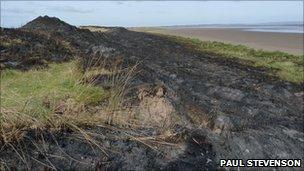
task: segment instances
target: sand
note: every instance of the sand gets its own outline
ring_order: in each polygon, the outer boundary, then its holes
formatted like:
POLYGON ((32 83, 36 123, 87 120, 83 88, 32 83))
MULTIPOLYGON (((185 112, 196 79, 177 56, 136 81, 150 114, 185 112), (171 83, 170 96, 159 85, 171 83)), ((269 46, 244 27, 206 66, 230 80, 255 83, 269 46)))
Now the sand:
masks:
POLYGON ((276 50, 285 52, 297 55, 303 55, 303 38, 304 38, 302 33, 284 33, 262 32, 247 31, 237 28, 158 28, 133 28, 133 30, 140 31, 154 32, 182 36, 186 37, 197 38, 201 40, 207 40, 224 42, 234 44, 241 44, 257 49, 261 49, 269 51, 276 51, 276 50))

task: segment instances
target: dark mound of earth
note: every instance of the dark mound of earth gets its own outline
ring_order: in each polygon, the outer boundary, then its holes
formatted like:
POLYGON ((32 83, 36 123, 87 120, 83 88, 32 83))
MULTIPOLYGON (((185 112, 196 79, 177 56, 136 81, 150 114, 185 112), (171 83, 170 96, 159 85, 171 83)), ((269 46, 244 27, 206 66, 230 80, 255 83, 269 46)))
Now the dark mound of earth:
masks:
POLYGON ((89 30, 85 29, 81 29, 66 23, 55 17, 43 16, 42 18, 41 16, 21 27, 22 30, 37 32, 39 33, 60 41, 65 41, 70 43, 76 49, 81 50, 77 52, 79 53, 84 52, 88 47, 99 44, 103 41, 105 40, 100 34, 91 32, 89 30))
POLYGON ((53 31, 60 32, 67 32, 76 31, 77 29, 77 27, 70 25, 63 21, 55 17, 43 16, 44 17, 40 16, 39 17, 31 21, 23 26, 21 27, 24 29, 34 30, 38 30, 48 32, 55 32, 53 31))
MULTIPOLYGON (((177 124, 167 145, 161 146, 154 149, 138 139, 134 139, 135 135, 143 135, 148 138, 158 136, 153 127, 146 130, 120 130, 112 128, 84 128, 97 136, 97 140, 102 143, 105 151, 93 149, 82 141, 70 140, 75 135, 69 131, 62 131, 48 141, 37 145, 45 147, 43 151, 37 152, 36 147, 27 147, 27 153, 32 154, 32 158, 25 158, 31 164, 25 167, 22 165, 22 161, 15 161, 16 157, 10 148, 3 148, 0 153, 1 159, 9 163, 11 168, 21 168, 40 169, 51 163, 52 169, 101 170, 212 170, 219 169, 219 159, 225 158, 230 159, 304 159, 303 102, 303 88, 267 75, 264 70, 241 65, 236 61, 224 59, 219 56, 214 56, 197 51, 167 37, 163 36, 112 28, 105 32, 92 32, 86 29, 80 29, 69 25, 55 18, 41 17, 24 26, 21 30, 35 30, 45 36, 53 35, 54 39, 67 42, 79 51, 84 61, 84 68, 90 68, 93 63, 95 67, 102 58, 103 66, 110 68, 117 64, 124 68, 136 64, 140 72, 131 84, 132 90, 128 95, 128 99, 133 99, 129 105, 138 106, 140 112, 150 111, 147 117, 156 117, 156 125, 165 125, 167 120, 162 119, 164 115, 176 115, 181 118, 181 124, 177 124), (53 156, 59 153, 71 157, 64 160, 53 156), (143 103, 152 105, 141 108, 143 103)), ((28 137, 35 138, 35 133, 29 133, 28 137)), ((260 168, 256 170, 269 170, 269 168, 260 168)), ((101 75, 99 85, 103 86, 101 75)), ((275 168, 285 170, 286 168, 275 168)), ((21 144, 26 143, 25 139, 21 144)), ((288 168, 292 170, 298 168, 288 168)))

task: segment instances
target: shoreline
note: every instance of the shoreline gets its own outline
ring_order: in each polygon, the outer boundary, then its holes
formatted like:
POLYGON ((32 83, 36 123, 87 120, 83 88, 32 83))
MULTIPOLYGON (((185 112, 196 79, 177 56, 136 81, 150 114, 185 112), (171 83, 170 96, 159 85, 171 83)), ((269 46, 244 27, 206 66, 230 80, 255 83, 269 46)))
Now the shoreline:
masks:
POLYGON ((187 37, 192 38, 196 38, 203 41, 217 41, 226 43, 230 43, 236 45, 240 44, 256 49, 260 49, 268 51, 280 51, 288 53, 295 55, 303 55, 303 45, 304 33, 289 33, 271 32, 251 31, 245 30, 242 28, 181 28, 177 27, 173 28, 155 27, 146 27, 144 28, 131 28, 131 30, 136 31, 158 33, 172 35, 187 37))

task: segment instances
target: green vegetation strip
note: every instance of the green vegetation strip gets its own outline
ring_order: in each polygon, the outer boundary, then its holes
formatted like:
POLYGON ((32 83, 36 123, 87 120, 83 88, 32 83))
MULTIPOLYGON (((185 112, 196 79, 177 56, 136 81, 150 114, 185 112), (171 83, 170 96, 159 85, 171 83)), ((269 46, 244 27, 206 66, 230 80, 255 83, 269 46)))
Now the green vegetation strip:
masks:
POLYGON ((192 49, 197 50, 203 53, 213 54, 221 57, 226 58, 234 59, 246 65, 256 67, 262 67, 267 69, 271 72, 269 74, 277 76, 281 79, 284 80, 299 84, 304 82, 304 55, 299 56, 277 51, 269 52, 271 51, 257 50, 241 45, 234 45, 226 43, 211 41, 202 41, 198 39, 179 37, 181 36, 176 36, 162 35, 176 42, 181 43, 188 47, 192 49))
POLYGON ((13 124, 25 118, 32 120, 37 120, 41 121, 49 119, 53 115, 57 113, 62 114, 65 112, 79 110, 87 105, 97 104, 103 98, 105 93, 102 88, 95 86, 92 84, 86 84, 82 82, 83 75, 79 69, 77 61, 72 61, 65 63, 51 63, 48 68, 42 69, 33 69, 25 72, 8 69, 1 71, 1 112, 0 114, 2 123, 9 123, 13 124))

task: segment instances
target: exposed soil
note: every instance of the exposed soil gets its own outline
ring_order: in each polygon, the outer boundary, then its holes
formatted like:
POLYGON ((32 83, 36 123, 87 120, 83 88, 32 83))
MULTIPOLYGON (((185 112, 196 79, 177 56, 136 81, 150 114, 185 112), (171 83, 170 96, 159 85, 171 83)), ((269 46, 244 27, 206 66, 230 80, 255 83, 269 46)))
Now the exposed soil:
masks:
MULTIPOLYGON (((131 111, 139 112, 143 120, 141 129, 106 127, 84 127, 85 130, 92 132, 101 148, 89 145, 85 141, 79 140, 73 131, 63 130, 52 136, 47 132, 38 133, 34 131, 27 134, 28 138, 17 142, 20 148, 26 148, 26 153, 33 157, 24 159, 30 163, 27 168, 13 150, 6 144, 0 152, 1 160, 6 162, 9 168, 40 170, 45 167, 41 162, 60 170, 186 170, 212 170, 219 169, 219 158, 260 159, 281 159, 285 158, 304 159, 303 104, 303 87, 271 77, 265 74, 266 70, 244 66, 235 61, 225 59, 198 52, 168 38, 149 34, 131 31, 121 28, 109 28, 102 32, 93 32, 71 26, 55 18, 45 17, 40 17, 17 30, 26 32, 39 31, 40 36, 56 35, 51 37, 56 40, 68 42, 84 60, 84 69, 89 68, 92 64, 96 65, 98 59, 102 58, 108 68, 118 65, 122 67, 127 67, 137 64, 139 72, 130 85, 132 89, 127 95, 130 101, 126 102, 131 111), (171 131, 166 137, 158 138, 165 133, 159 127, 167 124, 168 120, 167 115, 176 124, 170 125, 171 131), (43 154, 38 153, 36 147, 31 146, 28 139, 36 139, 44 149, 43 154), (137 137, 155 137, 151 140, 142 140, 137 137), (144 118, 152 118, 152 123, 144 122, 144 118), (72 157, 63 159, 58 156, 66 156, 65 152, 72 157), (43 135, 45 142, 41 137, 36 135, 43 135)), ((14 48, 5 48, 3 50, 13 52, 14 48)), ((99 84, 103 86, 102 75, 99 84)), ((8 56, 4 59, 15 61, 8 56)), ((1 38, 9 32, 3 32, 1 38)), ((287 168, 276 168, 281 171, 287 168)))

